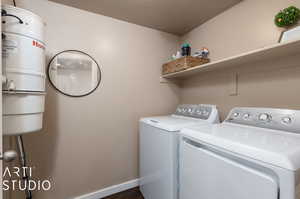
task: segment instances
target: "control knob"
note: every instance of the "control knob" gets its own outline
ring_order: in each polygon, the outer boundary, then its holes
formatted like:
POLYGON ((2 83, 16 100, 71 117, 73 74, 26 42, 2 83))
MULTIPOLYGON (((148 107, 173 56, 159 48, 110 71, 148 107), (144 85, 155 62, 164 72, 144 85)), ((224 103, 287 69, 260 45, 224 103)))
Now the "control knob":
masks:
POLYGON ((272 118, 271 115, 270 115, 266 113, 261 113, 263 114, 260 114, 258 118, 260 121, 264 121, 267 122, 271 121, 272 118))
POLYGON ((239 115, 240 114, 236 112, 232 115, 235 117, 238 117, 239 115))
POLYGON ((248 113, 247 113, 243 115, 243 118, 246 120, 250 118, 250 114, 248 113))
POLYGON ((283 117, 282 120, 283 123, 286 124, 290 124, 292 121, 293 120, 289 117, 283 117))

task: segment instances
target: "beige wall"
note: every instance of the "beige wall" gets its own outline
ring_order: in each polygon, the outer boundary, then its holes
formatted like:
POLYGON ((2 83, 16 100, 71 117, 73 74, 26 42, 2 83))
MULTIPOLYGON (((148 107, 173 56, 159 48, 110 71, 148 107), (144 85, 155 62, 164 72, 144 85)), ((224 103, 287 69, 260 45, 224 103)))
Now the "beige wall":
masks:
MULTIPOLYGON (((222 120, 226 115, 230 109, 236 106, 253 106, 276 107, 300 109, 299 101, 300 97, 298 86, 300 83, 300 60, 296 57, 292 57, 282 60, 274 60, 264 63, 254 63, 247 66, 239 66, 232 69, 220 70, 209 73, 205 73, 188 79, 182 82, 181 99, 181 103, 206 103, 217 104, 221 112, 222 120), (230 96, 231 92, 234 88, 234 74, 238 74, 238 96, 230 96)), ((300 7, 300 1, 282 0, 245 0, 190 32, 183 37, 181 42, 190 42, 194 50, 205 46, 210 49, 210 58, 214 61, 248 51, 277 43, 282 29, 277 28, 274 24, 274 15, 280 10, 290 5, 294 5, 300 7)))
MULTIPOLYGON (((85 51, 95 58, 102 67, 103 77, 100 87, 91 95, 81 98, 71 98, 62 95, 49 86, 47 91, 45 119, 43 132, 25 136, 26 147, 31 165, 36 166, 35 172, 37 177, 44 179, 50 177, 55 186, 51 192, 36 193, 34 198, 43 199, 67 199, 137 178, 138 174, 138 121, 140 117, 169 113, 173 111, 179 102, 178 95, 178 90, 176 86, 160 83, 159 79, 161 68, 161 63, 165 62, 167 57, 176 50, 177 43, 179 38, 169 34, 102 16, 42 0, 17 0, 19 6, 31 10, 42 17, 46 22, 47 54, 49 58, 56 53, 68 49, 76 49, 85 51)), ((12 199, 21 198, 13 195, 12 199)))
MULTIPOLYGON (((183 81, 180 90, 174 85, 159 83, 160 69, 161 65, 170 54, 174 52, 180 39, 172 35, 135 25, 42 0, 18 0, 21 7, 27 8, 42 16, 47 23, 47 52, 48 58, 60 51, 68 49, 80 49, 90 54, 102 65, 103 77, 101 85, 97 91, 91 95, 83 98, 69 98, 58 93, 52 87, 48 87, 45 118, 45 126, 42 133, 24 136, 31 165, 36 166, 36 176, 40 178, 51 178, 54 183, 54 188, 51 192, 35 193, 35 197, 41 199, 66 199, 139 177, 138 176, 138 118, 145 116, 169 113, 173 111, 177 103, 203 103, 218 104, 223 119, 232 107, 239 106, 261 106, 291 108, 300 109, 300 97, 299 93, 300 75, 299 58, 294 57, 284 60, 276 60, 207 73, 183 81), (229 96, 234 87, 232 74, 238 73, 238 96, 229 96)), ((211 59, 216 60, 271 44, 276 43, 281 31, 273 25, 273 15, 281 9, 291 4, 300 6, 299 1, 276 0, 244 0, 243 2, 209 21, 183 37, 180 42, 189 41, 194 49, 206 46, 211 50, 211 59)), ((11 199, 19 198, 14 195, 11 199)))
POLYGON ((277 28, 274 23, 274 16, 282 9, 291 5, 294 5, 300 7, 300 1, 294 0, 243 0, 242 2, 229 9, 188 33, 181 38, 182 42, 190 42, 193 49, 200 49, 203 47, 208 47, 211 53, 210 57, 212 61, 238 54, 273 44, 278 42, 279 37, 283 29, 277 28))

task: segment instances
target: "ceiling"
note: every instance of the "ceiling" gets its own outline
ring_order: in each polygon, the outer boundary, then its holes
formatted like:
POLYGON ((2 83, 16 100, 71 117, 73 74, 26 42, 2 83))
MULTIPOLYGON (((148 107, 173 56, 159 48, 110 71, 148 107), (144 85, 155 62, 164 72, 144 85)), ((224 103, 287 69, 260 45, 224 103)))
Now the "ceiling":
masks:
POLYGON ((49 0, 51 1, 63 4, 81 9, 100 14, 122 20, 148 27, 171 33, 178 35, 182 35, 186 33, 210 19, 241 1, 242 0, 49 0))

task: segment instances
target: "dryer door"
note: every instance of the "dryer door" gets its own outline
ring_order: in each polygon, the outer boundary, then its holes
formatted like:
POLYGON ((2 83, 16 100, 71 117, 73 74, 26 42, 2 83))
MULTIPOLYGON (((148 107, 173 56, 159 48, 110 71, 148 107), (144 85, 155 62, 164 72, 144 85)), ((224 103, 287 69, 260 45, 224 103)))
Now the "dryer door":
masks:
POLYGON ((276 177, 272 175, 272 172, 266 169, 247 161, 239 160, 234 156, 223 156, 222 152, 195 142, 186 138, 182 138, 180 146, 180 199, 278 199, 279 191, 278 183, 276 177))

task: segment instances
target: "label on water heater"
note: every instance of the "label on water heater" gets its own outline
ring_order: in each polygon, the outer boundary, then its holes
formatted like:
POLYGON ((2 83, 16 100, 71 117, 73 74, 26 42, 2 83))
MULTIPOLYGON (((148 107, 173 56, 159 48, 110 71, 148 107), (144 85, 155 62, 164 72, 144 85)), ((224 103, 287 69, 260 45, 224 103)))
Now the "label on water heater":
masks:
POLYGON ((13 40, 6 39, 2 40, 2 54, 5 58, 6 57, 10 54, 14 54, 18 52, 18 42, 14 40, 13 40))
POLYGON ((38 48, 42 48, 41 49, 45 50, 45 46, 44 45, 37 41, 33 40, 32 43, 32 45, 38 48))

